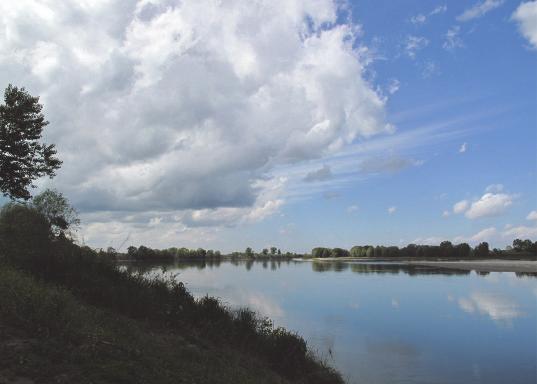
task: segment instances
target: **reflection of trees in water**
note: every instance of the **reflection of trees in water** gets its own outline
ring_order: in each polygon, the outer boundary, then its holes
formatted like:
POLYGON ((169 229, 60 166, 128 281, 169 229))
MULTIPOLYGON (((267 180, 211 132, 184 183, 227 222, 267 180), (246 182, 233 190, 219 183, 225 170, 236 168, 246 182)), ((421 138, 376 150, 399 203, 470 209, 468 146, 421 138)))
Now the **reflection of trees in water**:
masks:
POLYGON ((312 269, 316 272, 320 272, 331 271, 340 272, 349 269, 350 263, 340 262, 341 261, 327 262, 318 262, 314 261, 313 263, 312 261, 312 269))
POLYGON ((262 260, 246 259, 222 259, 191 260, 171 261, 145 262, 147 261, 120 263, 121 267, 126 269, 130 273, 139 273, 143 274, 160 269, 164 271, 175 270, 181 270, 193 268, 200 270, 207 268, 217 268, 223 263, 229 263, 237 267, 244 266, 247 271, 250 271, 255 264, 260 264, 264 269, 268 269, 270 263, 270 269, 274 271, 278 269, 283 265, 298 264, 299 262, 287 259, 281 260, 271 260, 267 258, 262 260))
POLYGON ((537 272, 517 272, 515 273, 517 277, 537 277, 537 272))
POLYGON ((157 269, 167 269, 174 268, 174 263, 169 261, 151 262, 139 262, 130 262, 120 263, 121 267, 125 268, 125 270, 131 274, 135 274, 137 273, 141 274, 145 274, 157 269))
POLYGON ((144 274, 159 269, 163 271, 168 271, 172 269, 177 270, 177 269, 181 270, 191 268, 202 270, 208 267, 211 268, 219 267, 222 261, 217 259, 208 259, 204 260, 194 260, 172 261, 161 260, 157 262, 153 262, 141 261, 121 263, 120 265, 130 273, 139 273, 144 274))
MULTIPOLYGON (((392 263, 367 263, 336 261, 312 261, 311 264, 313 272, 325 272, 329 271, 340 272, 350 269, 353 273, 370 274, 396 274, 403 273, 411 276, 416 275, 469 275, 471 271, 460 270, 445 268, 423 266, 392 263)), ((177 270, 182 270, 192 268, 200 270, 207 268, 217 268, 223 263, 229 263, 237 267, 244 266, 247 271, 250 271, 255 264, 261 265, 263 269, 268 269, 270 262, 270 269, 273 271, 278 270, 282 265, 287 266, 291 264, 303 264, 303 261, 289 260, 254 260, 250 259, 246 260, 234 259, 223 260, 215 259, 209 259, 205 260, 185 260, 177 262, 171 261, 147 262, 130 262, 119 264, 130 273, 139 273, 144 274, 158 269, 168 271, 172 269, 177 270)), ((516 277, 537 277, 537 272, 517 272, 516 277)), ((475 271, 479 276, 487 276, 491 272, 481 271, 475 271)))
POLYGON ((316 272, 324 272, 329 271, 340 272, 349 269, 354 273, 367 274, 397 274, 402 273, 413 276, 414 275, 466 275, 470 274, 470 271, 459 270, 443 268, 429 267, 413 265, 396 264, 384 263, 380 264, 366 263, 332 262, 322 262, 312 261, 312 270, 316 272))

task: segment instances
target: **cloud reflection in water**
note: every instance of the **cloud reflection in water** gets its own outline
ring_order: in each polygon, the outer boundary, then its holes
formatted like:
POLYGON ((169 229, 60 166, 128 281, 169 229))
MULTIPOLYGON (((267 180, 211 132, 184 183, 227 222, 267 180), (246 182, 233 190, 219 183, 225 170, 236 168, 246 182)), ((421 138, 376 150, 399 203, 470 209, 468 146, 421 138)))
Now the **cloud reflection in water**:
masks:
POLYGON ((493 320, 499 322, 508 322, 525 314, 515 301, 504 295, 480 292, 476 292, 471 294, 469 298, 460 298, 458 301, 459 307, 464 311, 468 313, 480 313, 488 316, 493 320))

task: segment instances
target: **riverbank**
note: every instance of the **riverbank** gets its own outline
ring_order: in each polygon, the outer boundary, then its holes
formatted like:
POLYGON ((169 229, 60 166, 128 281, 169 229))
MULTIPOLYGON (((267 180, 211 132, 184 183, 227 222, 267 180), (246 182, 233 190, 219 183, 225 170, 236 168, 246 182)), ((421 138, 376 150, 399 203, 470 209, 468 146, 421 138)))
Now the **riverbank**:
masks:
POLYGON ((136 383, 166 384, 185 383, 207 384, 212 383, 257 383, 338 384, 343 382, 339 374, 315 357, 301 337, 282 328, 274 328, 270 320, 260 317, 248 309, 230 310, 217 299, 208 296, 196 299, 177 280, 150 279, 121 270, 106 252, 97 253, 87 247, 80 247, 65 239, 54 239, 45 248, 22 250, 22 243, 8 242, 11 251, 0 255, 0 379, 0 383, 91 383, 95 384, 136 383))
POLYGON ((505 272, 528 273, 537 273, 537 261, 519 260, 510 260, 493 259, 489 260, 461 261, 408 261, 407 264, 414 265, 432 267, 444 268, 482 272, 505 272))
POLYGON ((265 360, 242 353, 224 344, 215 344, 184 330, 175 330, 145 321, 135 320, 112 311, 83 303, 67 290, 48 285, 12 268, 0 265, 0 357, 0 384, 22 383, 26 384, 43 383, 59 384, 78 383, 82 384, 137 383, 167 384, 178 383, 264 383, 268 384, 291 383, 270 369, 265 360))
POLYGON ((396 259, 360 258, 347 257, 343 258, 316 258, 308 260, 318 262, 354 262, 372 264, 379 264, 386 263, 404 265, 409 265, 464 270, 469 271, 474 270, 478 272, 505 272, 528 273, 537 273, 537 260, 498 259, 462 260, 431 260, 409 259, 396 259))

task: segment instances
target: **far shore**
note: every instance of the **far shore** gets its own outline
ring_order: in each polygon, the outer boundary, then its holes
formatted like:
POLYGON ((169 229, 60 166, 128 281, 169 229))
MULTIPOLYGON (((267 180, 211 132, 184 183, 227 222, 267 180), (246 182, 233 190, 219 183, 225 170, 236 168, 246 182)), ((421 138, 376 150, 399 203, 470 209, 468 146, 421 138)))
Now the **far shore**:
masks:
POLYGON ((408 261, 407 264, 423 266, 446 268, 464 270, 474 270, 478 272, 514 272, 537 273, 537 261, 521 260, 505 260, 494 259, 490 260, 460 261, 408 261))
POLYGON ((373 263, 377 262, 381 263, 388 262, 410 265, 431 267, 444 268, 463 270, 474 270, 478 272, 514 272, 537 273, 537 260, 520 260, 498 259, 462 260, 429 260, 407 259, 388 259, 356 258, 347 257, 343 258, 314 258, 309 260, 318 261, 366 262, 373 263))

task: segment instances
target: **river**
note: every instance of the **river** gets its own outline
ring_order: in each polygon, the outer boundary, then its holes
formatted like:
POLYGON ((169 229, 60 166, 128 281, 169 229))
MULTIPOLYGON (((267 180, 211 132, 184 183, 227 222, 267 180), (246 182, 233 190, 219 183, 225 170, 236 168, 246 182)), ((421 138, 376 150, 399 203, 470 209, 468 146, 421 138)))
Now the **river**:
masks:
POLYGON ((217 297, 232 308, 247 306, 272 319, 276 326, 282 326, 303 336, 312 350, 342 373, 348 383, 385 383, 470 384, 475 383, 524 384, 537 382, 537 278, 530 275, 503 272, 481 273, 402 265, 396 263, 318 262, 305 261, 271 262, 182 262, 158 265, 144 264, 128 264, 129 269, 149 274, 173 274, 197 297, 208 295, 217 297))

